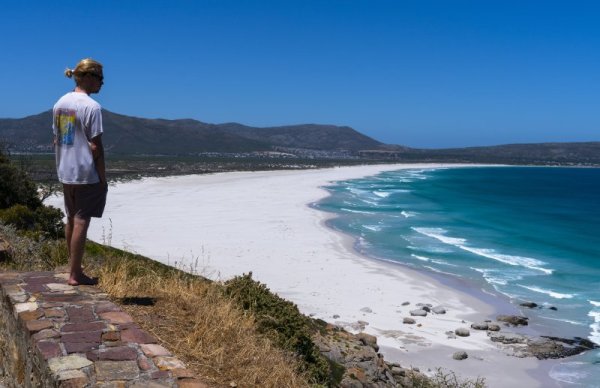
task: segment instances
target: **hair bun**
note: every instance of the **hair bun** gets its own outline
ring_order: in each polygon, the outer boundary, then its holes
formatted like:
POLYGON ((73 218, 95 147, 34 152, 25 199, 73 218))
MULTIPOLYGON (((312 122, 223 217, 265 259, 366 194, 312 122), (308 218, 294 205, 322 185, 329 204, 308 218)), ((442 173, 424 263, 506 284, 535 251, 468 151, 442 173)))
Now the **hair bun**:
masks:
POLYGON ((71 69, 67 68, 64 73, 66 77, 71 78, 72 78, 72 77, 74 73, 75 72, 71 69))

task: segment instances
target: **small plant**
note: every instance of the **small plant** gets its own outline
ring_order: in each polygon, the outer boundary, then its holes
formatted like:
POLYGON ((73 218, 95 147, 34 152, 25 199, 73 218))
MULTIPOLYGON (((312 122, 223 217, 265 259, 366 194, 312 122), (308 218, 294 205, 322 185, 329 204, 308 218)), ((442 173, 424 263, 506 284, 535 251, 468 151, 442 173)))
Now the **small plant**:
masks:
POLYGON ((410 382, 410 386, 417 388, 486 388, 485 378, 479 377, 474 380, 460 378, 453 372, 449 371, 445 371, 441 368, 437 368, 435 374, 429 377, 417 372, 409 372, 407 376, 410 382))
POLYGON ((102 234, 101 238, 102 240, 102 244, 108 246, 112 246, 112 239, 113 227, 112 220, 113 219, 109 218, 109 228, 107 232, 105 229, 103 225, 102 230, 102 234))

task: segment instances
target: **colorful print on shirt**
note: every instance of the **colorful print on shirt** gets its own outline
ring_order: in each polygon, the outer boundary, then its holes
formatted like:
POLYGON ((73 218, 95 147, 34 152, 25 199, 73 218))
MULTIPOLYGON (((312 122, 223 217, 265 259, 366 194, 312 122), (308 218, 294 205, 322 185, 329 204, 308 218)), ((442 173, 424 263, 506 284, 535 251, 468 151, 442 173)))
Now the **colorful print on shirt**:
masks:
POLYGON ((58 109, 55 116, 55 125, 57 129, 58 143, 60 145, 73 145, 74 143, 75 130, 76 114, 76 110, 64 109, 58 109))

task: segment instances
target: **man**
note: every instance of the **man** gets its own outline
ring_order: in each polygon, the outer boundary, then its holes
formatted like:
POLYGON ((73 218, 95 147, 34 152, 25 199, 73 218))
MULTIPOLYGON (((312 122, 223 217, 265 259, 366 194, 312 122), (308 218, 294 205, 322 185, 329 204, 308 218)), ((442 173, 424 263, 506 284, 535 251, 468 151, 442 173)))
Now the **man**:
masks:
POLYGON ((53 127, 57 172, 59 180, 63 185, 65 208, 67 223, 65 230, 69 259, 70 273, 68 285, 97 285, 97 280, 84 275, 82 263, 88 229, 91 217, 101 217, 106 203, 107 185, 105 170, 104 151, 101 137, 103 133, 101 107, 90 95, 99 92, 103 84, 103 66, 89 57, 79 62, 73 70, 67 69, 64 74, 69 78, 74 78, 76 85, 74 90, 61 97, 53 107, 53 127))

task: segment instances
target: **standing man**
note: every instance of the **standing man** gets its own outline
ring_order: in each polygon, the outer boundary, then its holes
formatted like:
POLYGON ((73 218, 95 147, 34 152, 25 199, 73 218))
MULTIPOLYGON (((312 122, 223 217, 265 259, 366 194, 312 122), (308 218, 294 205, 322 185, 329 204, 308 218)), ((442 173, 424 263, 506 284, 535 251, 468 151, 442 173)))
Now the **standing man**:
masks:
POLYGON ((101 137, 103 132, 101 106, 89 96, 99 92, 103 84, 103 66, 89 57, 80 61, 73 70, 67 69, 64 75, 75 80, 76 88, 59 99, 53 109, 53 128, 58 180, 63 184, 65 208, 68 221, 65 230, 69 258, 70 274, 68 285, 96 285, 98 281, 83 274, 82 263, 88 229, 91 217, 101 217, 106 203, 107 185, 105 172, 104 151, 101 137))

